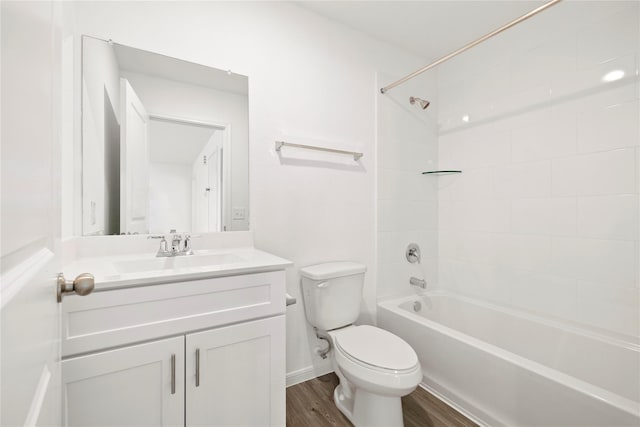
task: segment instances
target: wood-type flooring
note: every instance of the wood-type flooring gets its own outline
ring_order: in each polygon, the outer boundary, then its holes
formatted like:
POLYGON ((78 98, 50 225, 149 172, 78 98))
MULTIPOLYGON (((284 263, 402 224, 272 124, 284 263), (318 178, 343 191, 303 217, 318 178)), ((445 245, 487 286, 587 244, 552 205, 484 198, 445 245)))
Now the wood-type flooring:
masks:
MULTIPOLYGON (((338 410, 333 401, 333 392, 338 383, 338 379, 335 374, 331 373, 287 388, 286 397, 286 427, 320 427, 331 426, 348 427, 352 426, 345 416, 338 410)), ((405 427, 478 427, 476 424, 419 386, 414 392, 402 398, 402 403, 405 427)))

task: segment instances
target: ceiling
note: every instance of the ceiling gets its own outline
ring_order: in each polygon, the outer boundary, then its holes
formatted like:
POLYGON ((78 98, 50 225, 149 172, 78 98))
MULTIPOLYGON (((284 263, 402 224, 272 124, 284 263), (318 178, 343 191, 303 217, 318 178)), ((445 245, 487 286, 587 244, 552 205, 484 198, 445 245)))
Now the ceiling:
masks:
POLYGON ((447 1, 301 1, 296 3, 300 6, 398 47, 428 60, 433 60, 451 52, 545 3, 541 1, 520 0, 516 1, 465 1, 449 0, 447 1))
POLYGON ((217 130, 210 127, 169 120, 153 119, 149 121, 148 133, 149 143, 149 153, 150 161, 156 163, 176 163, 188 165, 193 164, 197 157, 215 132, 217 130))

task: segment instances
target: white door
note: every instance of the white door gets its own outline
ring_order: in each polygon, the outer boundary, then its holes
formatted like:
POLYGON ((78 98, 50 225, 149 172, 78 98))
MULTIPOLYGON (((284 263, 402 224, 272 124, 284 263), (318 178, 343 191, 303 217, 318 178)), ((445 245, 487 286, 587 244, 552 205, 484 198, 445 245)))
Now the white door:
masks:
POLYGON ((147 234, 148 230, 149 177, 148 131, 147 129, 149 117, 144 106, 127 80, 121 78, 121 164, 121 212, 120 216, 121 232, 147 234))
POLYGON ((208 231, 207 203, 208 199, 208 193, 206 190, 208 185, 208 181, 206 156, 200 155, 194 162, 192 170, 192 232, 199 232, 208 231))
POLYGON ((60 309, 55 297, 55 278, 60 269, 60 231, 61 225, 60 202, 60 131, 61 82, 60 71, 61 47, 56 4, 44 2, 0 2, 1 52, 2 71, 1 76, 1 194, 0 297, 1 399, 0 426, 61 424, 60 387, 60 309))
POLYGON ((207 196, 207 207, 208 231, 213 232, 222 231, 221 226, 221 214, 222 192, 221 171, 222 147, 215 147, 211 153, 207 156, 208 179, 207 196))
POLYGON ((63 405, 65 416, 65 426, 175 426, 184 424, 184 337, 182 336, 74 358, 63 361, 63 405))
POLYGON ((285 426, 285 359, 282 350, 285 345, 285 316, 269 318, 187 335, 186 340, 185 368, 186 376, 186 426, 285 426))

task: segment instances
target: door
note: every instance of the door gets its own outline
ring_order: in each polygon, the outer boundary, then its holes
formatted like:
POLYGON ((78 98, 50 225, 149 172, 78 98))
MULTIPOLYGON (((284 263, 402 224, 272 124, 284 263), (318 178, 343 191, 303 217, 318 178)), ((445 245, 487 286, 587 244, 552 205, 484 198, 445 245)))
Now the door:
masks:
POLYGON ((2 219, 0 254, 0 316, 0 375, 2 379, 0 394, 0 425, 59 425, 61 421, 60 400, 60 357, 59 308, 55 296, 55 278, 60 269, 60 233, 61 225, 60 202, 60 109, 61 105, 60 86, 61 35, 58 19, 59 5, 45 2, 0 2, 1 52, 1 135, 0 142, 1 173, 0 215, 2 219))
POLYGON ((197 232, 208 231, 208 221, 207 212, 208 192, 207 190, 208 186, 207 159, 206 155, 200 155, 194 162, 192 170, 192 231, 197 232))
POLYGON ((282 351, 285 345, 285 319, 283 315, 271 318, 249 322, 192 334, 186 335, 186 426, 285 426, 285 357, 282 351))
POLYGON ((73 358, 63 361, 63 405, 65 417, 65 426, 92 426, 96 425, 125 426, 175 426, 184 424, 184 336, 73 358))
POLYGON ((144 106, 127 80, 121 77, 121 121, 120 125, 121 151, 121 178, 120 182, 121 188, 121 209, 120 216, 121 232, 147 234, 148 230, 149 178, 148 127, 149 117, 144 106))
POLYGON ((208 179, 207 195, 208 232, 214 232, 221 231, 221 210, 222 198, 221 171, 222 147, 215 147, 207 157, 208 179))

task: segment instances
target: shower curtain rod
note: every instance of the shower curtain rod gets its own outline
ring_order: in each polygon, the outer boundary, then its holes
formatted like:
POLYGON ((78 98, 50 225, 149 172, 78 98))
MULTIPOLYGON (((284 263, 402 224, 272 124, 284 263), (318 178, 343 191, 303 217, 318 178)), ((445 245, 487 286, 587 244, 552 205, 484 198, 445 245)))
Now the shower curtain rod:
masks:
POLYGON ((410 74, 405 77, 390 84, 380 89, 380 93, 384 94, 391 89, 405 82, 430 69, 458 55, 492 37, 530 18, 548 8, 558 3, 563 0, 552 0, 547 3, 525 14, 503 26, 491 32, 476 40, 471 42, 451 53, 438 59, 434 62, 410 74))

